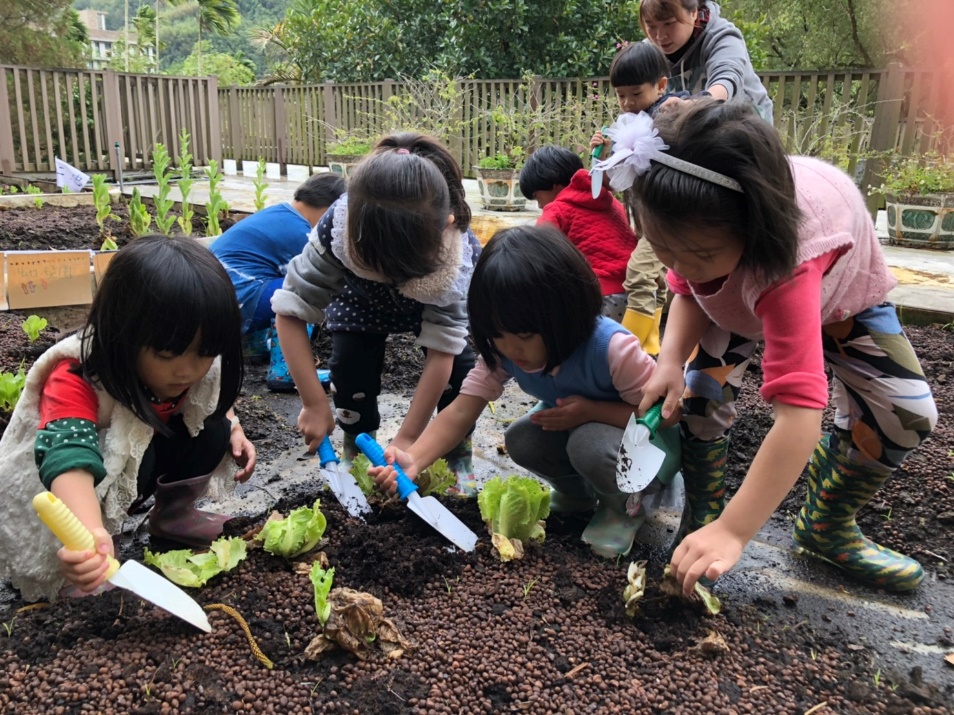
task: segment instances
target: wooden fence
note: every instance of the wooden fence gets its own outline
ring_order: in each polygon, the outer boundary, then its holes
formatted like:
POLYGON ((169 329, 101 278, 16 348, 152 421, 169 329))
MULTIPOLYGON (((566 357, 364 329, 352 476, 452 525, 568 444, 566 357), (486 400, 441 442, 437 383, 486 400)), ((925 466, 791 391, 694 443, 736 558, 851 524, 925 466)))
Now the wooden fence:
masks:
POLYGON ((113 71, 56 70, 0 65, 0 174, 43 174, 55 171, 54 158, 59 158, 86 172, 110 172, 116 177, 121 172, 152 168, 152 148, 157 143, 164 143, 174 158, 178 156, 178 134, 183 129, 189 132, 195 163, 201 165, 221 158, 220 124, 217 79, 117 73, 113 71), (118 141, 119 159, 115 149, 118 141))

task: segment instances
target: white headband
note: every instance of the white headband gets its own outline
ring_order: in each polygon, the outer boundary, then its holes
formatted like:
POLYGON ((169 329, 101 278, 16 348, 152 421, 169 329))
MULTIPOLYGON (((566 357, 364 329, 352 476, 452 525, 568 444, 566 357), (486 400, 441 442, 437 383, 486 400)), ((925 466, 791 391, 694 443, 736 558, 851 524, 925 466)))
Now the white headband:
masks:
POLYGON ((621 191, 631 187, 636 178, 649 170, 653 161, 728 189, 742 193, 742 188, 738 181, 720 173, 664 153, 669 148, 658 134, 651 117, 643 111, 636 114, 622 114, 604 134, 613 139, 614 147, 612 156, 593 165, 591 171, 594 196, 598 194, 604 172, 609 175, 611 189, 621 191))

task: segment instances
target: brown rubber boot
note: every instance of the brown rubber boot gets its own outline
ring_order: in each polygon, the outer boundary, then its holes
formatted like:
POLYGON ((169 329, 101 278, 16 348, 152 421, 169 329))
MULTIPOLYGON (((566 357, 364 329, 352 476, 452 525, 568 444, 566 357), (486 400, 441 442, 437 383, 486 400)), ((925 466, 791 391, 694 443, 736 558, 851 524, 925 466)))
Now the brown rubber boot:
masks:
POLYGON ((223 524, 233 517, 195 509, 194 502, 203 496, 211 478, 211 473, 183 480, 173 481, 168 479, 168 475, 161 475, 156 482, 155 504, 148 517, 147 531, 152 536, 184 544, 194 548, 206 548, 221 535, 223 524))

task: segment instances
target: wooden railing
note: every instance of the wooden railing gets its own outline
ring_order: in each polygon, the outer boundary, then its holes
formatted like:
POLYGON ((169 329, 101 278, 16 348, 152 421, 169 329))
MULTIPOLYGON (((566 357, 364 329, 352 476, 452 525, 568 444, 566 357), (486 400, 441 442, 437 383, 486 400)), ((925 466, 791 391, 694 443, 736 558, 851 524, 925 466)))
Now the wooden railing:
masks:
POLYGON ((151 169, 153 145, 164 143, 174 158, 178 155, 178 134, 183 128, 190 133, 190 149, 196 164, 206 164, 211 159, 222 159, 217 78, 171 77, 84 70, 55 70, 0 65, 0 175, 55 172, 54 158, 59 158, 86 172, 110 172, 116 177, 121 170, 151 169))

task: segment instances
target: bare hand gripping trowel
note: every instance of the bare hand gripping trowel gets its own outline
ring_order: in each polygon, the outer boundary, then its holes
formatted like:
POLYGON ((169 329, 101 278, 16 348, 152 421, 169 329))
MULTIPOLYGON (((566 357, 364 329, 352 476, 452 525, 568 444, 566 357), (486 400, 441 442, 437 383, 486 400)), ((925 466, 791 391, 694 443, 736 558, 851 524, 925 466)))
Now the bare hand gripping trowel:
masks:
MULTIPOLYGON (((410 509, 460 549, 469 552, 474 550, 478 536, 471 530, 434 497, 423 497, 419 494, 417 485, 406 476, 398 463, 393 463, 397 478, 397 493, 401 499, 406 499, 410 509)), ((381 446, 367 434, 362 433, 355 440, 356 445, 368 458, 372 465, 380 467, 388 466, 381 446)))
MULTIPOLYGON (((170 581, 137 562, 128 560, 123 566, 110 555, 107 581, 132 592, 143 599, 207 632, 211 632, 211 627, 206 614, 198 603, 170 581)), ((96 545, 91 533, 76 517, 63 502, 50 492, 42 492, 34 497, 33 505, 40 518, 68 549, 78 551, 93 551, 96 545)))
POLYGON ((329 438, 326 436, 319 446, 318 455, 323 474, 331 490, 350 515, 361 519, 363 514, 371 513, 371 509, 366 497, 352 474, 348 472, 342 473, 340 467, 340 461, 334 450, 329 438))

